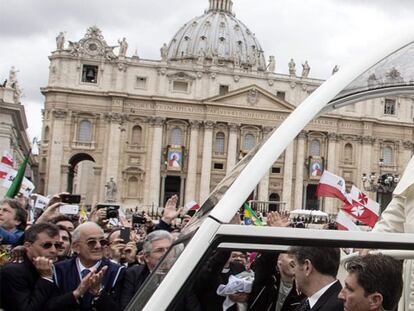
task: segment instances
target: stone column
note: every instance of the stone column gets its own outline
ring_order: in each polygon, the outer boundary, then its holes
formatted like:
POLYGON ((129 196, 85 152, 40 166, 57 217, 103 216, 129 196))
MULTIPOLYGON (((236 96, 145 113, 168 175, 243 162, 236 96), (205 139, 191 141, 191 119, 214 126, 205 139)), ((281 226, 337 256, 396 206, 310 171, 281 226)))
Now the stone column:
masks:
POLYGON ((197 175, 198 153, 198 146, 199 134, 200 122, 196 121, 191 121, 191 127, 190 140, 189 153, 187 174, 185 194, 185 200, 184 204, 185 204, 191 201, 196 200, 196 193, 197 175))
POLYGON ((180 189, 179 202, 179 206, 184 206, 185 203, 184 202, 185 184, 185 180, 186 181, 184 176, 181 176, 180 185, 180 189))
MULTIPOLYGON (((337 152, 337 137, 336 133, 329 133, 328 136, 328 148, 327 159, 326 163, 327 167, 326 169, 330 172, 334 174, 340 173, 336 171, 337 166, 338 168, 337 161, 337 156, 336 158, 337 152)), ((336 214, 335 205, 337 201, 336 199, 332 198, 325 198, 325 211, 329 214, 336 214)))
POLYGON ((199 204, 202 204, 208 196, 210 192, 210 187, 212 156, 212 147, 213 127, 214 123, 210 121, 204 122, 204 130, 203 151, 202 166, 200 186, 200 197, 199 204))
POLYGON ((304 182, 303 184, 304 178, 304 172, 305 150, 305 144, 306 132, 302 131, 298 136, 297 140, 296 159, 295 185, 294 202, 294 209, 299 209, 303 208, 303 196, 304 182))
POLYGON ((165 184, 166 176, 162 175, 164 176, 161 176, 161 184, 160 188, 161 186, 160 197, 160 206, 163 206, 165 201, 165 184))
POLYGON ((151 156, 150 183, 149 204, 153 204, 158 207, 160 203, 160 192, 161 162, 162 142, 163 126, 164 120, 161 118, 154 118, 152 121, 153 130, 152 149, 151 156))
MULTIPOLYGON (((361 154, 359 155, 360 161, 359 167, 361 168, 360 171, 361 173, 358 175, 362 176, 363 173, 367 174, 368 179, 371 174, 372 170, 371 164, 374 160, 375 163, 375 158, 373 158, 372 150, 373 148, 373 144, 375 140, 373 137, 369 136, 363 136, 362 139, 362 143, 361 154)), ((376 194, 377 193, 366 192, 369 196, 375 200, 376 200, 375 196, 376 194)), ((359 189, 363 189, 363 186, 361 178, 358 178, 359 189)))
POLYGON ((235 166, 238 155, 237 152, 237 145, 238 129, 238 125, 236 124, 230 123, 229 126, 229 135, 227 153, 227 157, 226 174, 228 174, 233 168, 235 166))
MULTIPOLYGON (((261 180, 259 184, 258 191, 258 200, 261 201, 269 201, 269 175, 270 177, 269 170, 268 171, 265 175, 261 180)), ((272 128, 270 127, 264 127, 263 130, 263 138, 261 139, 265 139, 267 136, 272 130, 272 128)))
POLYGON ((94 178, 94 182, 92 198, 92 203, 93 205, 99 202, 104 201, 104 198, 100 196, 100 186, 102 183, 101 179, 102 175, 102 167, 99 167, 95 166, 94 168, 93 166, 94 178))
POLYGON ((283 184, 282 201, 286 203, 286 205, 285 209, 288 210, 292 210, 293 207, 291 197, 292 199, 292 188, 293 166, 293 145, 295 142, 294 140, 287 148, 285 151, 284 167, 283 184))
POLYGON ((411 141, 405 140, 407 141, 403 141, 401 151, 402 149, 402 152, 401 159, 398 164, 398 168, 397 172, 399 175, 400 178, 403 172, 404 172, 405 168, 410 160, 413 154, 413 144, 411 141))
POLYGON ((116 183, 118 190, 116 196, 116 201, 118 201, 120 197, 121 189, 121 179, 119 175, 120 167, 121 140, 121 132, 120 125, 123 121, 123 116, 118 113, 108 113, 106 116, 106 120, 109 122, 108 127, 107 138, 108 136, 106 149, 107 151, 105 162, 104 173, 105 178, 102 180, 103 184, 101 191, 105 191, 104 185, 112 178, 116 183))
POLYGON ((61 184, 61 180, 62 176, 61 168, 63 157, 63 150, 64 144, 65 120, 67 116, 67 112, 63 110, 53 110, 53 125, 50 132, 51 137, 49 143, 50 148, 49 153, 47 177, 47 192, 44 194, 56 194, 67 190, 62 188, 61 184))

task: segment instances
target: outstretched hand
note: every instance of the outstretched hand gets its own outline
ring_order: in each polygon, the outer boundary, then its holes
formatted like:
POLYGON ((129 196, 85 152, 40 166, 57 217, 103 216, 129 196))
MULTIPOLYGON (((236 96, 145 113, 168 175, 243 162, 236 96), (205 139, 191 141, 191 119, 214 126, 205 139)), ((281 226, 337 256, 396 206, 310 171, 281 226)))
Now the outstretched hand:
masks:
POLYGON ((167 200, 164 210, 162 218, 163 221, 168 224, 171 224, 172 220, 173 220, 182 212, 183 208, 184 207, 179 208, 175 207, 177 206, 178 197, 177 195, 173 195, 170 199, 167 200))
POLYGON ((288 214, 286 213, 273 212, 269 212, 267 216, 267 225, 271 227, 288 227, 290 224, 290 222, 288 214))

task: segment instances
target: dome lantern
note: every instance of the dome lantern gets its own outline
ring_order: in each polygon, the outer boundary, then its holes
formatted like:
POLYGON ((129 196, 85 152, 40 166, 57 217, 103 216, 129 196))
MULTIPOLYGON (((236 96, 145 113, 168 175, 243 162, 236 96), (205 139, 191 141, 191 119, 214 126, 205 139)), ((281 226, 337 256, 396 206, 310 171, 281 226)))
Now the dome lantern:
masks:
POLYGON ((209 0, 210 3, 209 8, 207 12, 216 11, 224 12, 232 14, 232 8, 233 4, 232 0, 209 0))

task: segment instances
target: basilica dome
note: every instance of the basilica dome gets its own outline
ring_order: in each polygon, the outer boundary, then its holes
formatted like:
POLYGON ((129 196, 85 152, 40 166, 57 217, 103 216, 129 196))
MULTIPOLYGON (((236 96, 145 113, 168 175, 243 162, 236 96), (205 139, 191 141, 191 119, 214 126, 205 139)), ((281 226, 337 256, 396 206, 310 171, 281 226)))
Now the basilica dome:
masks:
POLYGON ((209 7, 202 16, 196 17, 191 20, 179 29, 167 47, 166 56, 170 62, 178 61, 185 62, 196 62, 199 64, 225 65, 263 71, 266 67, 263 51, 253 32, 248 29, 241 21, 236 18, 232 11, 232 0, 209 0, 209 7))

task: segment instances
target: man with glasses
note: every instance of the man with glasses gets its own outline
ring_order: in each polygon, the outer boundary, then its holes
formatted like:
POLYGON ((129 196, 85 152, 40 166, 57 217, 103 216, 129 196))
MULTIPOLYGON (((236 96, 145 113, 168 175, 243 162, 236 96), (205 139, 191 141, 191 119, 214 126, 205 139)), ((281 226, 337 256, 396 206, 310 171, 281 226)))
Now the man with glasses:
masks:
POLYGON ((74 231, 72 237, 72 248, 77 255, 67 260, 60 262, 55 265, 55 281, 59 289, 60 295, 49 300, 49 309, 54 310, 109 310, 114 311, 119 309, 118 297, 119 293, 119 288, 123 275, 124 268, 119 265, 112 262, 103 256, 105 247, 109 244, 104 237, 104 231, 96 223, 90 222, 85 222, 77 227, 74 231))
POLYGON ((169 232, 162 230, 157 230, 148 234, 143 244, 144 258, 145 264, 134 266, 128 269, 125 274, 125 278, 121 296, 121 306, 123 310, 144 282, 150 273, 155 267, 171 245, 173 241, 173 237, 169 232))
POLYGON ((49 223, 44 223, 31 226, 25 233, 24 245, 26 252, 22 263, 11 263, 4 266, 2 270, 1 285, 1 298, 2 306, 5 311, 10 310, 46 310, 47 302, 49 298, 57 289, 53 281, 53 263, 56 259, 58 251, 62 246, 59 240, 59 230, 57 226, 49 223))

